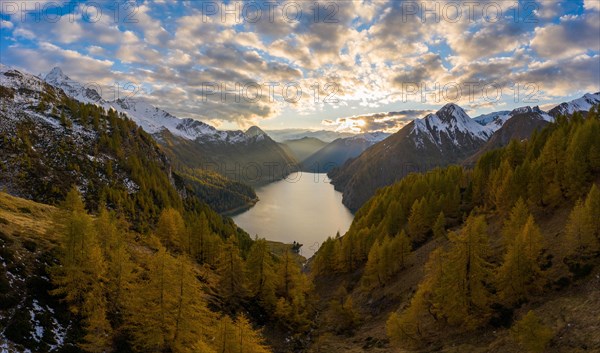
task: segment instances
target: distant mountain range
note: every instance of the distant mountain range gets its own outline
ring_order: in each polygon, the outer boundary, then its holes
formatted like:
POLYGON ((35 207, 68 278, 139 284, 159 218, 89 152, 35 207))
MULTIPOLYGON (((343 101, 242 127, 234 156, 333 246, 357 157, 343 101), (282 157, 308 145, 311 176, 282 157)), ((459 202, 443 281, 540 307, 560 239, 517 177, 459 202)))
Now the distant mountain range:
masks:
POLYGON ((328 144, 305 159, 300 164, 303 171, 323 173, 327 173, 333 169, 342 165, 347 161, 358 156, 368 148, 373 145, 387 138, 391 134, 380 132, 366 133, 344 138, 339 138, 328 144))
POLYGON ((421 172, 454 163, 468 163, 476 160, 476 156, 485 151, 505 145, 513 138, 525 139, 535 130, 541 128, 560 115, 581 111, 588 111, 591 107, 600 103, 600 93, 586 95, 573 101, 560 104, 549 112, 544 112, 538 107, 524 107, 509 111, 503 111, 482 115, 472 120, 462 108, 455 104, 447 104, 437 112, 411 122, 396 133, 366 149, 359 157, 347 161, 344 165, 329 172, 330 177, 336 189, 343 193, 343 201, 346 206, 355 211, 371 197, 378 188, 389 185, 412 172, 421 172))
POLYGON ((286 140, 280 143, 287 150, 289 154, 293 155, 296 159, 300 163, 327 145, 327 143, 317 138, 313 137, 304 137, 297 139, 286 140))
POLYGON ((355 136, 357 134, 351 133, 326 130, 317 130, 297 129, 265 130, 274 140, 278 142, 282 142, 292 140, 296 140, 304 138, 304 137, 315 138, 328 143, 340 138, 343 138, 355 136))

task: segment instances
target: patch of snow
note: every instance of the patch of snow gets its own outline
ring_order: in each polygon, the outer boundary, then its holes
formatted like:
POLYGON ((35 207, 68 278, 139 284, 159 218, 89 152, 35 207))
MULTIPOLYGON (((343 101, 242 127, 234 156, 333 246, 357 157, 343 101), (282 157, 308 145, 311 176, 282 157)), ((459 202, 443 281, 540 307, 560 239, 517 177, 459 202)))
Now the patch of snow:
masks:
POLYGON ((556 107, 555 109, 558 108, 560 114, 569 115, 579 111, 588 111, 594 106, 600 104, 600 92, 593 94, 589 93, 580 98, 573 100, 569 102, 563 103, 556 107))
POLYGON ((32 333, 32 337, 35 341, 39 343, 42 339, 44 334, 44 329, 41 325, 40 321, 38 320, 37 319, 37 315, 41 314, 44 310, 43 309, 35 299, 33 301, 33 310, 30 310, 30 317, 31 321, 34 326, 34 329, 32 333))

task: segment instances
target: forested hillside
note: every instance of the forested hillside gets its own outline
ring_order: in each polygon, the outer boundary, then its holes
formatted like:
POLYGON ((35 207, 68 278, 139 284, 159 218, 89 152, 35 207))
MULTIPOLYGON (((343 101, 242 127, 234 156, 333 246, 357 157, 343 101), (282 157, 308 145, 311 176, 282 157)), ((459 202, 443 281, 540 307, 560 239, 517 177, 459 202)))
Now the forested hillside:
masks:
MULTIPOLYGON (((456 166, 408 176, 392 186, 381 189, 357 213, 350 230, 343 237, 331 238, 322 245, 312 265, 317 291, 330 288, 332 280, 339 285, 338 300, 347 315, 363 319, 345 320, 339 333, 358 336, 355 341, 377 346, 422 351, 440 350, 451 351, 450 346, 461 346, 461 351, 536 352, 569 352, 600 349, 598 323, 585 311, 598 309, 598 302, 587 298, 598 285, 596 278, 600 243, 600 188, 600 118, 596 107, 584 118, 579 112, 570 117, 561 117, 540 132, 523 141, 514 140, 506 147, 485 153, 472 171, 456 166), (363 342, 359 337, 382 332, 385 320, 390 343, 382 337, 363 342), (561 298, 565 312, 552 310, 552 304, 561 298)), ((342 339, 323 335, 322 346, 344 346, 342 339)))
POLYGON ((211 232, 205 216, 184 219, 175 209, 164 209, 151 235, 141 235, 130 229, 128 220, 102 207, 96 216, 89 215, 77 190, 72 188, 59 209, 0 194, 0 241, 2 246, 1 259, 6 266, 0 269, 1 322, 3 329, 0 346, 9 351, 96 352, 234 352, 251 353, 270 352, 261 333, 254 329, 256 317, 296 331, 308 322, 304 313, 309 285, 289 247, 281 256, 274 256, 264 240, 256 240, 248 251, 241 251, 235 236, 225 240, 211 232))

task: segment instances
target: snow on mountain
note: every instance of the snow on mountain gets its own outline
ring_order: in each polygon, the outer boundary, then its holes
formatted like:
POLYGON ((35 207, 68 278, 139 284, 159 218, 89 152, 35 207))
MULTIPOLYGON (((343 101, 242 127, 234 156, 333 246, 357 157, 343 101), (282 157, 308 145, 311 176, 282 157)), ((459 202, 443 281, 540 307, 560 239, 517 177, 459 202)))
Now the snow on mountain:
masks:
POLYGON ((103 102, 102 98, 94 88, 93 90, 94 84, 87 87, 71 79, 60 70, 62 69, 55 67, 45 76, 44 80, 55 87, 60 88, 69 96, 77 100, 85 103, 100 104, 103 102))
POLYGON ((600 92, 593 94, 589 93, 580 98, 567 102, 561 104, 550 110, 549 113, 551 116, 556 117, 560 115, 569 115, 575 112, 586 112, 590 110, 593 106, 600 104, 600 92))
POLYGON ((508 120, 517 115, 522 114, 531 114, 536 115, 543 120, 550 122, 554 121, 553 117, 547 113, 543 111, 537 106, 536 107, 524 106, 515 109, 511 111, 502 111, 481 115, 473 119, 475 121, 481 125, 489 129, 494 132, 500 129, 508 120))
POLYGON ((488 125, 493 126, 498 126, 499 129, 504 123, 507 120, 511 117, 511 111, 500 111, 494 112, 488 114, 484 114, 472 119, 481 125, 486 126, 488 125))
POLYGON ((147 132, 154 135, 166 130, 177 136, 190 140, 196 140, 202 143, 248 143, 253 138, 240 131, 221 131, 207 124, 197 120, 188 118, 182 119, 154 106, 141 98, 123 100, 105 101, 92 86, 87 87, 71 79, 59 68, 55 67, 45 77, 45 81, 55 87, 62 89, 66 94, 75 99, 82 102, 96 104, 102 106, 106 109, 113 109, 128 116, 147 132))
MULTIPOLYGON (((424 136, 439 147, 443 146, 445 138, 449 138, 455 146, 460 146, 464 139, 485 141, 492 135, 493 131, 492 127, 485 126, 470 118, 466 112, 456 104, 451 103, 446 105, 434 114, 429 114, 423 118, 415 120, 412 133, 420 138, 424 136)), ((422 143, 422 140, 417 140, 418 144, 422 143)))

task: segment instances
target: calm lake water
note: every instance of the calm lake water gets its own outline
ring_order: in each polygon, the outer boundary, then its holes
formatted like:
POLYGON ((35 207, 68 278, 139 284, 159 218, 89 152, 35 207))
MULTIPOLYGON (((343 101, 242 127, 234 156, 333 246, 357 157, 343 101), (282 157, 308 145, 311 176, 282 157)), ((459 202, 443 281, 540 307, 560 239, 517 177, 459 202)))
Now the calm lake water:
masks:
POLYGON ((257 234, 260 238, 287 243, 295 241, 305 245, 301 249, 301 254, 307 258, 313 255, 325 239, 330 236, 334 237, 338 231, 343 235, 348 229, 353 219, 353 215, 342 203, 342 194, 334 190, 326 174, 303 173, 292 173, 286 179, 255 189, 260 200, 255 206, 245 212, 232 217, 236 224, 245 230, 253 237, 257 234))

